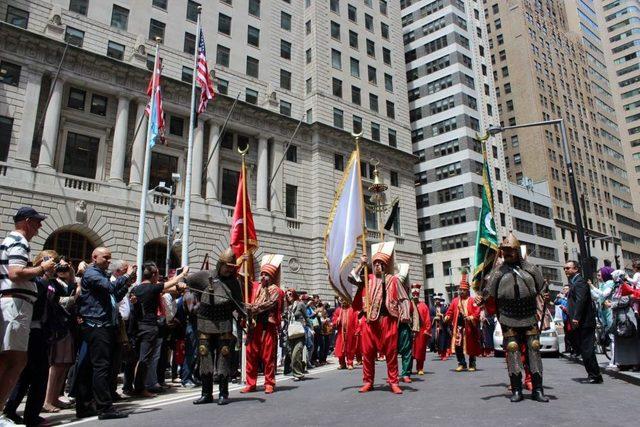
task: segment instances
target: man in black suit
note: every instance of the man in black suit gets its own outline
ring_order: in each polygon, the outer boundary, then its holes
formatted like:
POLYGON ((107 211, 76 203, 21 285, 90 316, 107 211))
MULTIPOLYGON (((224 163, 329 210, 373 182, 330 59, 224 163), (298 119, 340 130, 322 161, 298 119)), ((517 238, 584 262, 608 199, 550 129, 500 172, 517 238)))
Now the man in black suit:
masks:
POLYGON ((588 374, 588 382, 592 384, 601 384, 603 380, 595 354, 595 328, 596 324, 595 320, 596 312, 591 298, 589 286, 581 275, 578 262, 573 260, 568 260, 564 267, 565 276, 567 276, 570 288, 568 295, 568 319, 571 323, 574 347, 579 351, 582 357, 585 368, 588 374))

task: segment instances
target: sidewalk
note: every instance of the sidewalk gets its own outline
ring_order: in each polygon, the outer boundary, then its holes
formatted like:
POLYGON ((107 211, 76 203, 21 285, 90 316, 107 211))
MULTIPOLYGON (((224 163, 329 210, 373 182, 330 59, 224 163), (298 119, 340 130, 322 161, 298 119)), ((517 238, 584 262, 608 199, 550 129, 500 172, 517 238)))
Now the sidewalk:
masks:
MULTIPOLYGON (((596 357, 600 366, 601 373, 611 377, 622 380, 631 384, 640 385, 640 372, 625 371, 621 371, 614 369, 606 368, 610 361, 602 354, 596 354, 596 357)), ((572 357, 567 353, 560 353, 560 356, 564 358, 572 361, 577 363, 581 363, 580 358, 576 358, 572 357)))

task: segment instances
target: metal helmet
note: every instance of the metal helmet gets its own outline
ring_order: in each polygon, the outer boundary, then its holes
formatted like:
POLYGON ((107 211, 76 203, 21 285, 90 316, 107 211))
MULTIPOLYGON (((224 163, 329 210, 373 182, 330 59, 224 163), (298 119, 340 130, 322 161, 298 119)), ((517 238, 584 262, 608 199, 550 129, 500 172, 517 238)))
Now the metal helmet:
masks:
POLYGON ((509 248, 511 249, 520 250, 521 245, 519 241, 511 231, 508 236, 503 239, 500 245, 500 249, 505 249, 509 248))
POLYGON ((224 263, 235 264, 236 262, 236 256, 231 247, 228 247, 223 251, 219 254, 218 258, 219 262, 224 263))

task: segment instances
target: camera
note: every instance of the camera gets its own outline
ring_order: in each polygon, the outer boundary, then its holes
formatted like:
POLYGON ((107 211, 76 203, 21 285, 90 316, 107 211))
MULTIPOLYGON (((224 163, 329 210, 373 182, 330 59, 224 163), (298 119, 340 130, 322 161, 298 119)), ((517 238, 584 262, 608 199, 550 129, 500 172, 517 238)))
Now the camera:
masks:
POLYGON ((66 272, 70 271, 72 265, 66 264, 57 263, 55 266, 55 272, 58 273, 62 272, 66 272))

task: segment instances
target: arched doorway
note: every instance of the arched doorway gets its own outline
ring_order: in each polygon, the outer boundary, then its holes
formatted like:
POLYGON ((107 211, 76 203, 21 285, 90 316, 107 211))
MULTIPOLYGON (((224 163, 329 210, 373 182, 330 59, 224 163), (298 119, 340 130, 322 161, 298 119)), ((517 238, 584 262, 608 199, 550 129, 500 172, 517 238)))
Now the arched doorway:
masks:
MULTIPOLYGON (((167 250, 166 242, 159 240, 154 240, 146 244, 144 248, 144 261, 154 261, 160 270, 161 275, 165 275, 166 257, 166 248, 167 250)), ((169 269, 175 269, 180 267, 180 261, 173 249, 170 253, 170 258, 169 269)))
POLYGON ((43 249, 54 249, 60 256, 65 256, 71 261, 74 266, 78 265, 80 261, 90 262, 92 253, 96 246, 91 240, 84 235, 78 232, 69 230, 60 230, 51 234, 44 243, 43 249))

